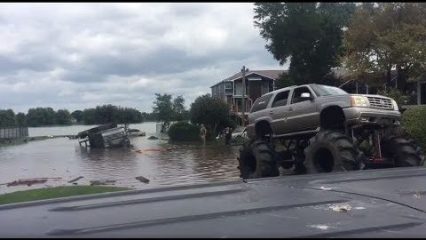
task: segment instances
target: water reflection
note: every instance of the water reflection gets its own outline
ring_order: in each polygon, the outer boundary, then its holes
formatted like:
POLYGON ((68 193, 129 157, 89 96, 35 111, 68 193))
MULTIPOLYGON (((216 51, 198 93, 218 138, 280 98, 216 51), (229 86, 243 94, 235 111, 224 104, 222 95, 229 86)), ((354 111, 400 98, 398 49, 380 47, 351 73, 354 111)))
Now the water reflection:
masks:
MULTIPOLYGON (((68 181, 79 176, 85 177, 77 182, 80 184, 89 184, 91 180, 100 180, 104 179, 115 180, 117 186, 124 186, 136 188, 147 188, 162 185, 173 185, 232 180, 238 179, 239 174, 236 159, 238 152, 238 146, 227 146, 221 143, 208 143, 204 146, 200 143, 191 144, 185 143, 171 143, 161 140, 149 140, 145 137, 131 138, 132 148, 100 149, 91 149, 81 148, 76 141, 63 138, 36 141, 14 146, 0 147, 0 183, 10 182, 22 178, 53 177, 62 177, 62 181, 50 181, 44 186, 69 185, 68 181), (134 177, 142 176, 150 180, 149 184, 142 183, 134 177)), ((144 123, 130 126, 146 132, 148 137, 155 133, 155 123, 144 123)), ((38 188, 42 185, 14 187, 7 188, 4 184, 0 188, 0 192, 9 192, 32 188, 38 188)), ((73 131, 85 130, 85 126, 72 126, 72 130, 62 127, 62 134, 68 134, 73 131)), ((42 132, 49 136, 49 128, 44 128, 42 132)), ((40 129, 31 131, 41 133, 40 129)), ((59 132, 58 128, 54 128, 55 133, 59 132)))
POLYGON ((129 174, 133 174, 133 169, 135 169, 137 165, 137 158, 136 154, 132 149, 128 148, 106 149, 92 149, 83 147, 79 147, 80 158, 80 162, 81 166, 85 173, 101 175, 112 177, 117 176, 129 176, 129 174))

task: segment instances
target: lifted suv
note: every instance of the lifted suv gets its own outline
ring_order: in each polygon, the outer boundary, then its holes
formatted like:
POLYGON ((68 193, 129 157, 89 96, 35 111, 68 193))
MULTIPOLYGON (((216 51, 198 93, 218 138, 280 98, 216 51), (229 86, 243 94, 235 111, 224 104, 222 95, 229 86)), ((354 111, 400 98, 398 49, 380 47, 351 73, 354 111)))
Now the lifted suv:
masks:
POLYGON ((330 172, 334 170, 354 170, 370 168, 402 166, 418 166, 423 164, 424 157, 419 146, 399 127, 401 116, 397 103, 392 99, 385 96, 350 94, 337 87, 316 84, 298 85, 277 90, 264 95, 255 101, 248 117, 247 133, 250 140, 240 149, 239 166, 241 177, 246 178, 275 176, 279 175, 278 166, 288 169, 293 168, 295 173, 318 172, 330 172))

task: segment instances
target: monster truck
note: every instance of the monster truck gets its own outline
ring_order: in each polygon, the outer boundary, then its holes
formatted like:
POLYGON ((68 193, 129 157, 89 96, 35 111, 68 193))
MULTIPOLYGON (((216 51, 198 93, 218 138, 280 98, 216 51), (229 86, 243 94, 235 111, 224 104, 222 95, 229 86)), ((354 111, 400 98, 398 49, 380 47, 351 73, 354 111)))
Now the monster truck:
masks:
POLYGON ((294 174, 330 172, 335 171, 346 171, 373 168, 417 166, 423 165, 424 157, 422 151, 416 142, 406 134, 400 126, 401 113, 396 102, 390 98, 378 95, 371 95, 349 94, 340 88, 317 84, 308 84, 284 88, 263 95, 254 102, 248 117, 247 133, 249 140, 240 148, 239 167, 242 178, 252 178, 276 176, 280 174, 279 167, 292 170, 294 174))

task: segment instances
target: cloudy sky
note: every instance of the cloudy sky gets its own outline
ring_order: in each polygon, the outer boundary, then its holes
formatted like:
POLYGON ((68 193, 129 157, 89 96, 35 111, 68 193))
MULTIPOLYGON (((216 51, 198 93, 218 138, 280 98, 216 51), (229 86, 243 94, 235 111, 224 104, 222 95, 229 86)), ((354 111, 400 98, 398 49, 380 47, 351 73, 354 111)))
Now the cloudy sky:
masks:
POLYGON ((174 4, 158 3, 129 3, 125 4, 103 3, 48 3, 40 4, 18 3, 10 4, 0 3, 0 109, 11 108, 16 112, 26 112, 28 108, 40 106, 57 109, 65 108, 71 111, 93 107, 102 104, 111 104, 135 108, 141 111, 151 112, 155 93, 168 93, 174 96, 183 95, 187 106, 198 96, 210 92, 210 86, 223 79, 239 71, 244 64, 250 69, 286 69, 288 66, 281 66, 264 47, 266 41, 260 37, 259 31, 253 24, 253 3, 178 3, 174 4))

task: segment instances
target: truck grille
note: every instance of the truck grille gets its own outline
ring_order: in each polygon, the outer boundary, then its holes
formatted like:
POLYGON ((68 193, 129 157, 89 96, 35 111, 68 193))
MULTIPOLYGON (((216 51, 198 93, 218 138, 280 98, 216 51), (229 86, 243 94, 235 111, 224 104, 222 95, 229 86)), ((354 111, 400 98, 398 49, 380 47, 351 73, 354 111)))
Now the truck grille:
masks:
POLYGON ((369 101, 370 105, 370 107, 380 109, 389 110, 393 110, 393 105, 390 99, 381 98, 377 97, 367 97, 369 101))

